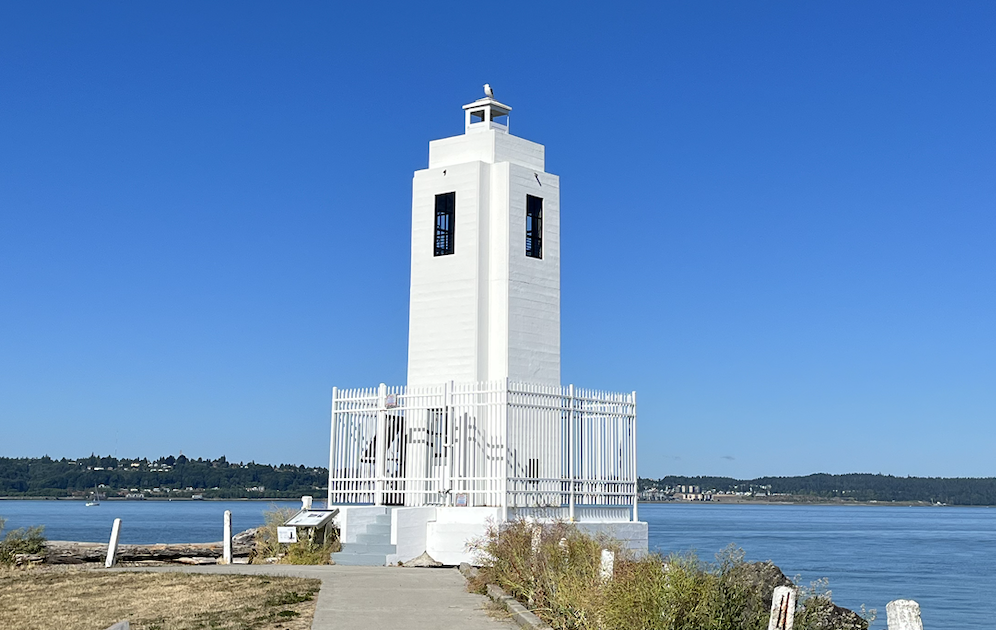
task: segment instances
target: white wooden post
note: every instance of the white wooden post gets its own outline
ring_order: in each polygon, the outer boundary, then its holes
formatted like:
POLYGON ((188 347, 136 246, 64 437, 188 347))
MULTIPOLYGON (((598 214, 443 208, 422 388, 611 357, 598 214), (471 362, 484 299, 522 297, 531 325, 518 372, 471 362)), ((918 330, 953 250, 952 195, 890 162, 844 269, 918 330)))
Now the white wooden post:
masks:
POLYGON ((541 544, 542 526, 538 523, 533 523, 532 528, 531 549, 534 560, 539 554, 541 544))
POLYGON ((608 581, 613 577, 614 571, 614 552, 607 549, 602 549, 601 556, 600 577, 602 581, 608 581))
POLYGON ((232 564, 232 515, 230 510, 225 510, 223 518, 223 551, 222 564, 232 564))
POLYGON ((120 518, 116 518, 113 523, 105 564, 105 568, 111 568, 115 563, 120 531, 122 521, 120 518))
POLYGON ((796 589, 786 586, 780 586, 775 588, 773 593, 769 619, 768 630, 792 630, 794 619, 794 615, 796 604, 796 589))
POLYGON ((895 600, 888 603, 886 607, 888 626, 888 630, 923 630, 922 620, 920 614, 920 608, 917 602, 912 600, 895 600))

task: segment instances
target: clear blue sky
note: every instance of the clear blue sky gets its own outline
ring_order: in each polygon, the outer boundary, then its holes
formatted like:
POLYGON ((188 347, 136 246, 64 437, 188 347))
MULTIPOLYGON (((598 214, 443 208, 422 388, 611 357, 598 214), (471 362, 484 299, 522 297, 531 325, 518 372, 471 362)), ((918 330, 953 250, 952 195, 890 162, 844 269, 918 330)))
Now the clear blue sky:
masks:
POLYGON ((942 476, 996 476, 996 2, 839 2, 503 3, 3 3, 0 21, 0 455, 71 457, 92 453, 153 457, 166 454, 319 465, 327 462, 329 388, 403 383, 406 369, 411 175, 427 165, 427 141, 462 133, 462 105, 479 97, 485 81, 513 108, 512 132, 547 146, 547 170, 561 176, 563 217, 562 322, 564 383, 639 393, 641 474, 782 475, 857 472, 942 476))

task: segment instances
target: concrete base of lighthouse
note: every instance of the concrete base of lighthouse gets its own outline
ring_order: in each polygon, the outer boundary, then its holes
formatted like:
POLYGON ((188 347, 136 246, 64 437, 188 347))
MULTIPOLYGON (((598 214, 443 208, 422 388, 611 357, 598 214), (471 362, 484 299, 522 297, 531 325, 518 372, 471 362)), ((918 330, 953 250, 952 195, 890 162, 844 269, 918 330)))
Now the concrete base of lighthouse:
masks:
MULTIPOLYGON (((473 548, 474 542, 483 538, 490 526, 501 521, 501 507, 455 507, 433 506, 411 507, 369 506, 335 506, 340 510, 335 522, 339 527, 343 551, 332 556, 338 564, 375 566, 394 565, 414 559, 425 553, 443 565, 479 564, 480 560, 473 548)), ((584 520, 575 522, 579 530, 591 535, 605 535, 617 540, 634 553, 641 554, 648 552, 648 527, 646 522, 627 520, 584 520)), ((553 519, 539 517, 535 520, 542 523, 553 519)))

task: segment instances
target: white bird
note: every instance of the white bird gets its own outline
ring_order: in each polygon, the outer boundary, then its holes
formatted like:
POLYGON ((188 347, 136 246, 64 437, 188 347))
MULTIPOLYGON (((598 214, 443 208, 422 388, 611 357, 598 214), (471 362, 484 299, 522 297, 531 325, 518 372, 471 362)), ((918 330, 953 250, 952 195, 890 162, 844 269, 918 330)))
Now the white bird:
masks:
POLYGON ((489 98, 494 98, 494 94, 492 89, 490 85, 486 83, 483 87, 486 95, 489 98))

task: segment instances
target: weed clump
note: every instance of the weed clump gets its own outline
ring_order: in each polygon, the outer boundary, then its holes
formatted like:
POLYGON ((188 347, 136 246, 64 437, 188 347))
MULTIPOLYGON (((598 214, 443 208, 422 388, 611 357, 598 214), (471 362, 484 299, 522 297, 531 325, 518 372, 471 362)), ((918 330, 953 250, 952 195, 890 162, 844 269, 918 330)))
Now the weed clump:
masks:
MULTIPOLYGON (((619 543, 608 538, 588 535, 573 525, 561 522, 540 525, 519 520, 491 526, 485 536, 471 545, 483 566, 471 586, 481 591, 492 582, 528 606, 554 629, 570 630, 766 630, 774 587, 793 584, 773 563, 746 563, 744 551, 732 546, 721 552, 713 563, 703 562, 692 553, 663 557, 657 553, 637 557, 624 551, 619 543), (615 551, 614 575, 609 579, 601 579, 601 549, 615 551)), ((855 613, 831 604, 828 592, 804 592, 795 621, 796 630, 867 630, 868 622, 855 613)))
MULTIPOLYGON (((21 528, 9 531, 0 542, 0 565, 13 565, 17 554, 37 554, 44 550, 46 540, 43 535, 44 526, 36 526, 27 528, 21 528)), ((5 520, 0 517, 0 536, 4 533, 5 520)))

